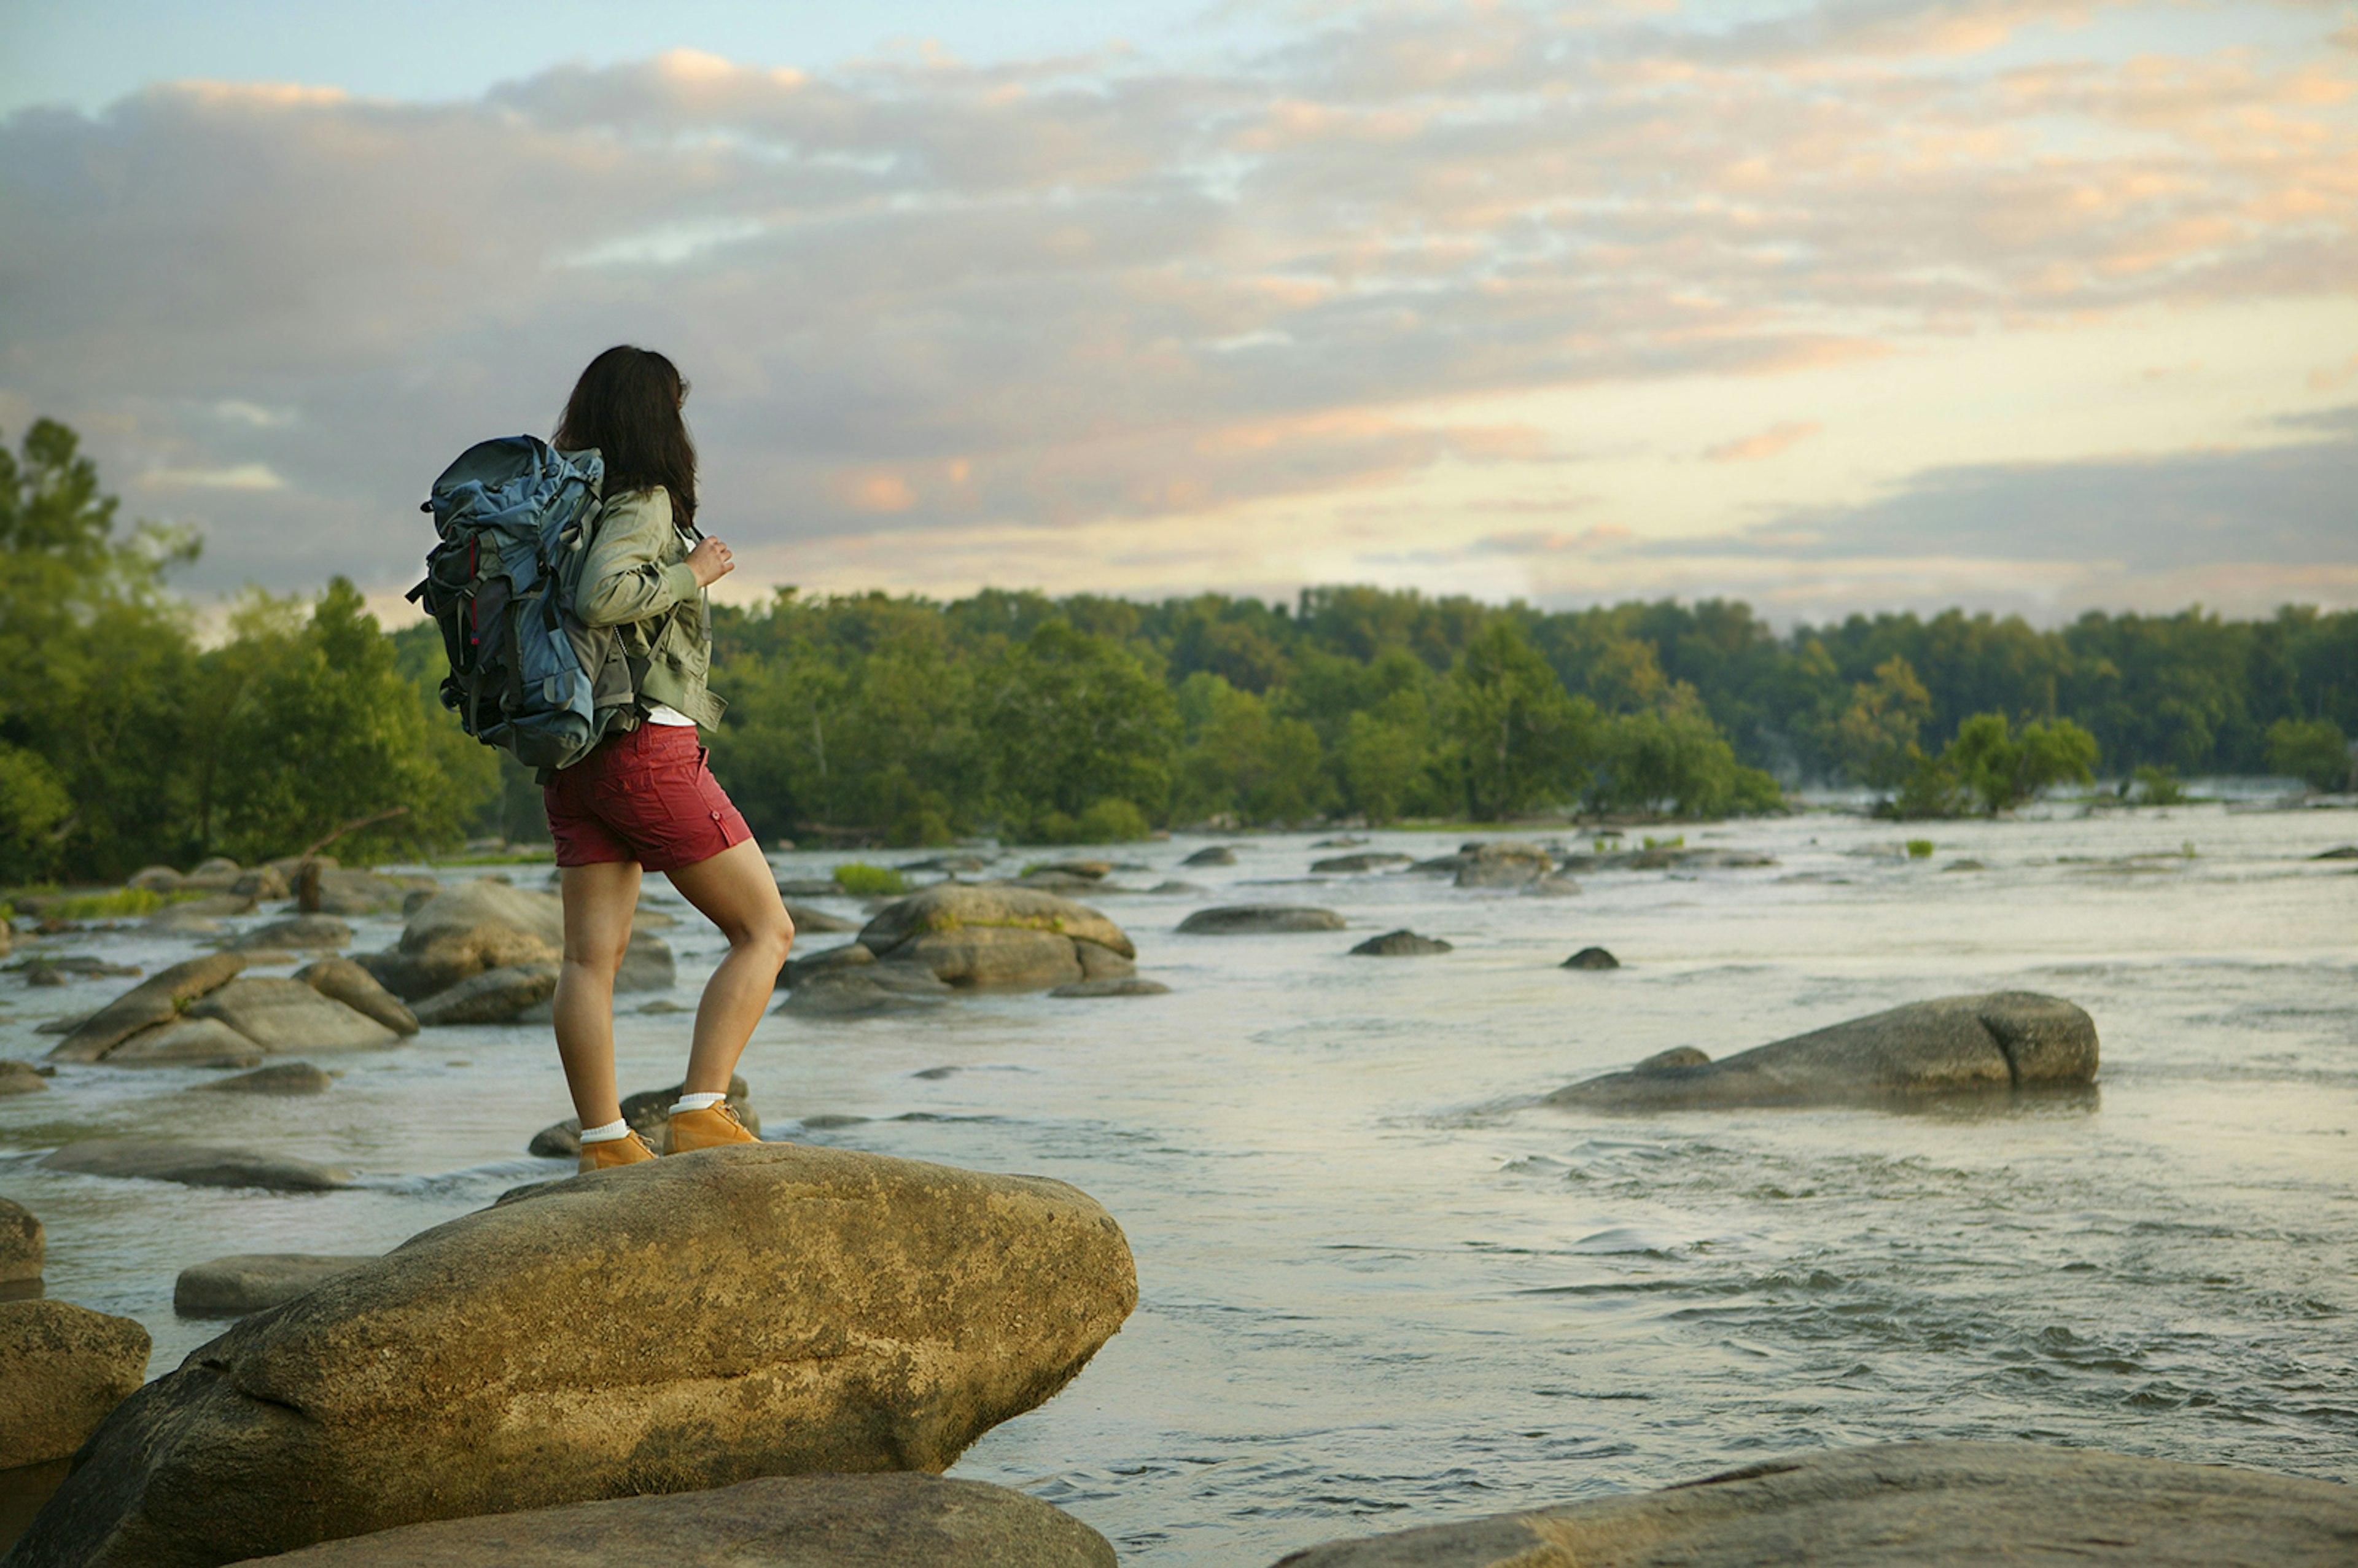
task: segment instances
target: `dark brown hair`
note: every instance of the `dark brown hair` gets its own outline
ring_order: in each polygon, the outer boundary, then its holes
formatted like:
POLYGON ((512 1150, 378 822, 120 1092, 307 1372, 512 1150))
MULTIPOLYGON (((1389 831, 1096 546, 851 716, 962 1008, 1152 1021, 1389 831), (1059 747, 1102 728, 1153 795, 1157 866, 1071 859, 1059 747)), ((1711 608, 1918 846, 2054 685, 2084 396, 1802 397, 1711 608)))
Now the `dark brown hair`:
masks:
POLYGON ((561 451, 598 448, 605 464, 604 494, 611 499, 636 490, 661 488, 668 492, 676 526, 691 526, 696 505, 695 483, 697 454, 680 411, 689 386, 665 355, 628 345, 618 345, 598 355, 582 373, 568 400, 552 441, 561 451))

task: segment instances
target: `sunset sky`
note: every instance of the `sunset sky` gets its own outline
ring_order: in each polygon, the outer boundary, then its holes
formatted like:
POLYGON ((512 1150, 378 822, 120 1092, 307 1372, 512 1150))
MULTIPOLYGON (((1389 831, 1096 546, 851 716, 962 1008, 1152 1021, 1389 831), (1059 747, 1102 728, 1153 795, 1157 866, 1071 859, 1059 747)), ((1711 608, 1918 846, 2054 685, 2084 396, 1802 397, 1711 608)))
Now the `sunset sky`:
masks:
POLYGON ((1566 605, 1661 594, 1745 597, 1778 622, 1956 603, 2055 621, 2087 608, 2358 606, 2358 5, 1943 3, 1474 5, 503 5, 83 1, 0 8, 0 437, 47 413, 79 427, 130 514, 197 524, 208 541, 189 592, 309 589, 341 571, 395 608, 428 542, 416 503, 447 459, 482 436, 548 428, 579 365, 615 341, 664 349, 691 378, 706 524, 739 551, 727 597, 759 598, 774 584, 957 594, 985 585, 1152 595, 1209 589, 1287 597, 1306 582, 1370 582, 1566 605))

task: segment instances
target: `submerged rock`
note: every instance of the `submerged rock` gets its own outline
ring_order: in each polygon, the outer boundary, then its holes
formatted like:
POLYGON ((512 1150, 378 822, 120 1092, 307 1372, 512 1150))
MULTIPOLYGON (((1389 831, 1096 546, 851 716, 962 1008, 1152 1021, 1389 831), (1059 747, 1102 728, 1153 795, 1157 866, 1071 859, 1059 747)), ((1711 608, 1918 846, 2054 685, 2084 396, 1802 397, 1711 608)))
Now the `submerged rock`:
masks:
POLYGON ((101 1176, 159 1180, 197 1186, 256 1187, 284 1191, 328 1191, 350 1185, 350 1173, 292 1157, 140 1138, 90 1139, 66 1144, 39 1162, 42 1168, 101 1176))
POLYGON ((1054 998, 1080 999, 1145 996, 1170 994, 1172 988, 1163 983, 1133 975, 1079 980, 1056 987, 1047 994, 1054 998))
POLYGON ((325 1092, 333 1084, 331 1074, 309 1063, 289 1062, 271 1065, 195 1087, 199 1091, 272 1095, 307 1095, 325 1092))
POLYGON ((822 970, 795 983, 787 999, 777 1011, 824 1016, 851 1017, 940 1006, 956 994, 952 988, 918 965, 894 963, 822 970))
POLYGON ((201 1568, 408 1524, 491 1515, 617 1497, 698 1491, 766 1476, 945 1468, 984 1431, 1045 1400, 1076 1373, 1136 1305, 1135 1272, 1121 1230, 1096 1202, 1065 1184, 804 1146, 766 1144, 710 1150, 576 1177, 438 1227, 276 1308, 244 1319, 116 1409, 15 1550, 13 1568, 201 1568))
POLYGON ((261 949, 297 951, 314 949, 340 949, 349 946, 354 937, 352 928, 343 920, 324 914, 299 914, 261 925, 239 935, 231 945, 233 949, 248 951, 261 949))
POLYGON ((1322 874, 1354 874, 1382 871, 1412 864, 1412 857, 1404 854, 1384 853, 1359 853, 1324 859, 1312 862, 1311 872, 1322 874))
POLYGON ((2358 1538, 2358 1489, 2324 1481, 2021 1443, 1924 1442, 1788 1455, 1654 1492, 1607 1498, 1317 1546, 1280 1559, 1282 1568, 1762 1568, 1769 1564, 1824 1563, 1848 1568, 1974 1568, 2001 1563, 2052 1568, 2115 1563, 2120 1568, 2346 1568, 2358 1538))
POLYGON ((119 1403, 142 1385, 152 1342, 146 1329, 134 1320, 101 1314, 66 1302, 37 1299, 0 1303, 0 1469, 10 1469, 70 1456, 119 1403))
POLYGON ((1617 957, 1609 951, 1600 946, 1591 946, 1577 951, 1560 965, 1561 968, 1579 970, 1610 970, 1621 967, 1617 957))
POLYGON ((326 1256, 305 1254, 242 1254, 218 1258, 183 1270, 176 1279, 174 1311, 184 1316, 240 1316, 292 1301, 325 1281, 373 1260, 373 1255, 326 1256))
POLYGON ((769 1477, 708 1491, 615 1499, 414 1526, 323 1544, 265 1560, 283 1568, 577 1568, 585 1563, 641 1562, 685 1568, 1116 1568, 1115 1553, 1104 1538, 1072 1516, 1017 1491, 974 1481, 903 1472, 875 1475, 769 1477))
POLYGON ((1350 956, 1401 957, 1435 955, 1454 951, 1454 946, 1445 940, 1424 937, 1404 927, 1368 939, 1350 949, 1350 956))
POLYGON ((1234 848, 1224 845, 1213 845, 1198 849, 1186 857, 1179 863, 1184 866, 1222 866, 1237 864, 1238 857, 1234 848))
POLYGON ((1609 1111, 1886 1102, 1957 1092, 2081 1087, 2092 1083, 2098 1066, 2097 1033, 2087 1013, 2071 1002, 2037 993, 2000 992, 1917 1002, 1748 1050, 1720 1061, 1654 1058, 1633 1068, 1570 1086, 1545 1097, 1549 1104, 1609 1111))
POLYGON ((0 1059, 0 1098, 43 1091, 49 1087, 47 1080, 31 1063, 15 1058, 0 1059))
POLYGON ((1344 917, 1333 911, 1318 907, 1269 904, 1219 906, 1192 913, 1176 927, 1180 933, 1215 935, 1296 933, 1339 930, 1346 927, 1344 917))

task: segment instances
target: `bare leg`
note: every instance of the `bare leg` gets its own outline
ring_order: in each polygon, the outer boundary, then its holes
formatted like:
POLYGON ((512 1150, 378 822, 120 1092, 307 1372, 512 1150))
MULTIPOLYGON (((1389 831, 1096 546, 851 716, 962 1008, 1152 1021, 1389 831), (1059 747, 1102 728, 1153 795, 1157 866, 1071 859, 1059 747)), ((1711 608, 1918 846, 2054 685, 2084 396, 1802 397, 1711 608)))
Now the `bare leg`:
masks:
POLYGON ((630 939, 643 873, 637 861, 617 861, 561 868, 561 890, 564 911, 564 954, 553 1005, 557 1044, 577 1113, 584 1129, 609 1124, 621 1117, 614 1061, 612 1018, 613 982, 630 939))
POLYGON ((794 930, 779 894, 774 875, 757 844, 749 838, 715 856, 667 873, 676 889, 729 938, 730 950, 708 980, 698 1008, 684 1088, 685 1093, 726 1093, 741 1054, 774 994, 777 978, 793 941, 794 930))

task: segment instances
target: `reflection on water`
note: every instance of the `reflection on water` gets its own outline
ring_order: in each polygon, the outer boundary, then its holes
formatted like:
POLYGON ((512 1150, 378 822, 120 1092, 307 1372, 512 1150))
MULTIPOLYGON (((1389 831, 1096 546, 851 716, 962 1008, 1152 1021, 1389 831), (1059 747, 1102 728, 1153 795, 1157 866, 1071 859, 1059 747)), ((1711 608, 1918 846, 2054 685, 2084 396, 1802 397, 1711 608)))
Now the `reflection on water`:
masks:
MULTIPOLYGON (((1689 1478, 1785 1448, 1908 1437, 2026 1437, 2358 1481, 2357 1297, 2358 876, 2305 856, 2358 837, 2349 815, 2190 810, 1934 827, 1936 857, 1909 861, 1893 828, 1823 816, 1688 832, 1688 843, 1768 850, 1779 863, 1754 870, 1585 873, 1578 899, 1466 893, 1393 872, 1307 882, 1308 835, 1245 840, 1237 866, 1176 868, 1191 841, 1113 851, 1211 893, 1099 896, 1172 996, 1091 1000, 1004 996, 889 1021, 767 1020, 743 1067, 771 1135, 1070 1180, 1108 1204, 1137 1251, 1143 1300, 1127 1328, 1056 1400, 985 1437, 957 1473, 1021 1487, 1090 1520, 1135 1564, 1258 1563, 1313 1540, 1689 1478), (1917 998, 2002 987, 2053 991, 2089 1008, 2104 1038, 2097 1092, 1939 1103, 1910 1113, 1793 1109, 1606 1118, 1534 1106, 1547 1089, 1679 1044, 1724 1053, 1917 998), (1349 916, 1349 932, 1262 937, 1178 937, 1185 913, 1278 884, 1349 916), (1364 936, 1403 925, 1456 944, 1446 957, 1346 958, 1364 936), (1594 942, 1628 967, 1571 973, 1554 965, 1594 942)), ((221 1252, 379 1249, 557 1167, 521 1153, 529 1134, 568 1109, 544 1031, 438 1030, 398 1052, 330 1061, 345 1076, 317 1100, 237 1102, 184 1092, 201 1074, 63 1068, 51 1093, 0 1102, 0 1187, 49 1224, 49 1293, 147 1322, 163 1371, 215 1330, 170 1314, 176 1271, 221 1252), (200 1192, 38 1173, 28 1160, 65 1138, 135 1130, 268 1145, 363 1171, 362 1191, 304 1196, 200 1192)), ((676 1081, 688 1017, 625 1013, 620 1023, 626 1088, 676 1081)), ((39 1018, 93 1005, 120 981, 1 993, 0 1054, 38 1055, 39 1018)), ((672 933, 690 986, 719 956, 718 935, 687 924, 672 933)), ((155 964, 187 949, 107 936, 72 948, 155 964)), ((1368 849, 1433 853, 1431 836, 1383 833, 1368 849)))

